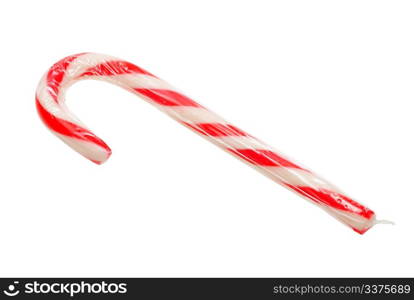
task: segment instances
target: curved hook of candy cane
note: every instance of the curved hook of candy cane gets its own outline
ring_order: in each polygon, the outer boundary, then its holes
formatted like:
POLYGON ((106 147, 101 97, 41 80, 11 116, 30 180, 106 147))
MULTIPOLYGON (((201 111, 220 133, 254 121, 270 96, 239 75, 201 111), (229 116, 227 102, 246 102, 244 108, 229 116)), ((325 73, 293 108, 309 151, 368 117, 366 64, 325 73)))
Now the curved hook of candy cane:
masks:
POLYGON ((333 185, 314 173, 302 167, 276 152, 270 147, 247 133, 228 123, 220 117, 187 97, 157 77, 135 65, 110 56, 91 53, 82 53, 65 58, 53 65, 40 81, 36 94, 36 104, 40 117, 49 129, 67 144, 85 157, 98 164, 105 162, 111 154, 110 148, 99 138, 94 134, 68 110, 65 104, 65 90, 75 82, 84 79, 90 79, 103 80, 117 85, 139 96, 155 106, 176 120, 249 165, 274 181, 291 190, 320 207, 357 232, 362 234, 377 222, 373 211, 346 196, 333 185))
MULTIPOLYGON (((136 94, 156 105, 154 101, 158 100, 160 108, 164 105, 177 105, 177 99, 171 99, 172 103, 167 103, 169 98, 178 95, 168 84, 155 76, 133 64, 107 55, 91 53, 82 53, 67 57, 53 65, 42 78, 38 86, 36 94, 36 106, 40 117, 48 128, 57 136, 73 149, 96 164, 102 164, 111 156, 111 150, 107 144, 88 129, 65 105, 65 91, 74 83, 80 80, 87 79, 103 80, 115 84, 136 94)), ((181 99, 184 103, 186 98, 182 95, 181 99)))
POLYGON ((107 145, 76 118, 67 108, 65 104, 65 92, 68 87, 75 82, 86 77, 89 69, 106 61, 113 59, 107 56, 85 53, 81 53, 64 58, 53 65, 42 78, 38 86, 36 93, 36 107, 40 117, 46 126, 58 137, 64 142, 76 151, 85 157, 98 164, 105 162, 111 154, 111 150, 107 145))

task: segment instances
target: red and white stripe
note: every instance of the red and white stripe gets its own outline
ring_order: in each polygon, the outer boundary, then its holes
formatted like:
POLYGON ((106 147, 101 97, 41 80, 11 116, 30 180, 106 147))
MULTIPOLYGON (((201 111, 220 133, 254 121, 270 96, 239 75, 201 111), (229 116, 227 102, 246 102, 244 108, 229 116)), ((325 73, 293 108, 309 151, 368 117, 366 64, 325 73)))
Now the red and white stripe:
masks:
POLYGON ((90 53, 83 53, 64 58, 51 67, 41 80, 36 93, 36 104, 40 117, 49 129, 67 144, 85 157, 98 164, 105 162, 111 154, 110 148, 75 117, 65 106, 65 90, 78 80, 89 79, 104 80, 122 87, 146 100, 179 122, 254 168, 271 179, 295 192, 322 208, 342 222, 361 234, 365 232, 376 223, 374 212, 346 196, 334 186, 307 169, 303 168, 275 151, 267 145, 233 125, 229 123, 214 113, 187 97, 164 81, 137 66, 125 61, 105 55, 90 53))

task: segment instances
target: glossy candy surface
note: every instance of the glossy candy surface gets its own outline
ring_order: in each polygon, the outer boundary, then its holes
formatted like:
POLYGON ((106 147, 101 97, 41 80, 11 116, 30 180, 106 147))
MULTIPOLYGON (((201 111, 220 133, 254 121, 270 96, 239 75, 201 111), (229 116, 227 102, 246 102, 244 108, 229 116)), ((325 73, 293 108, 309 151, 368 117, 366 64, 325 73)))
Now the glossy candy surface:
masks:
POLYGON ((90 53, 83 53, 64 58, 52 66, 40 81, 36 94, 36 104, 40 117, 48 128, 57 136, 76 151, 95 163, 100 164, 106 161, 111 154, 111 149, 101 139, 96 136, 69 111, 65 104, 65 90, 77 81, 87 79, 103 80, 119 86, 135 94, 153 105, 177 121, 257 170, 274 181, 291 190, 320 207, 342 222, 361 234, 365 232, 376 223, 374 212, 348 197, 334 186, 311 171, 301 167, 256 138, 226 121, 217 115, 181 93, 164 81, 135 65, 125 61, 106 55, 90 53))

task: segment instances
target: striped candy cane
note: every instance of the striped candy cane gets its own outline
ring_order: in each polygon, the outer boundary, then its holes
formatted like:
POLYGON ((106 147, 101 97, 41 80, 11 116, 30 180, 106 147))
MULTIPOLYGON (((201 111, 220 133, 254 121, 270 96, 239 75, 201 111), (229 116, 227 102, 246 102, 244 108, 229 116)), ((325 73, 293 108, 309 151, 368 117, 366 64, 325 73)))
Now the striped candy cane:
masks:
POLYGON ((214 113, 179 92, 164 81, 139 67, 130 63, 110 56, 91 53, 83 53, 64 58, 51 67, 41 80, 36 93, 36 104, 39 115, 47 127, 68 145, 87 158, 98 164, 105 162, 111 154, 111 150, 103 141, 90 131, 65 107, 65 90, 75 82, 84 79, 94 79, 107 81, 122 87, 146 100, 171 117, 179 122, 254 168, 271 179, 314 203, 357 232, 362 234, 376 223, 374 212, 346 196, 334 186, 312 172, 300 166, 274 151, 271 147, 229 123, 214 113))

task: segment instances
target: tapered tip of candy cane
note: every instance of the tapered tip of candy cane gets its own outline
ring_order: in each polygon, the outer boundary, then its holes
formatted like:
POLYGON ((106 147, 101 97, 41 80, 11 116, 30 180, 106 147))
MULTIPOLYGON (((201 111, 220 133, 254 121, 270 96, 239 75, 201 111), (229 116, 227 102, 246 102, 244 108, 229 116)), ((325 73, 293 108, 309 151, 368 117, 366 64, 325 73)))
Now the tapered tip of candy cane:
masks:
POLYGON ((36 106, 39 116, 44 123, 51 131, 53 133, 74 150, 93 162, 97 164, 102 164, 109 158, 112 152, 105 142, 103 141, 76 120, 75 120, 73 116, 67 112, 60 106, 51 106, 55 103, 45 102, 41 103, 40 99, 36 96, 36 106), (49 110, 60 114, 60 118, 49 111, 49 110))
POLYGON ((376 218, 375 213, 367 208, 361 211, 353 211, 355 212, 339 210, 335 209, 336 210, 330 210, 326 207, 322 207, 330 214, 349 227, 354 231, 362 235, 363 234, 376 224, 376 218))
POLYGON ((96 137, 95 136, 95 140, 99 140, 99 143, 95 143, 66 136, 59 134, 55 134, 70 147, 77 152, 94 163, 100 165, 107 161, 112 153, 111 149, 101 140, 96 137))
POLYGON ((372 217, 363 222, 358 226, 356 227, 352 227, 353 230, 361 235, 368 231, 369 229, 378 224, 383 224, 394 225, 396 224, 392 221, 386 220, 377 220, 375 215, 372 216, 372 217))

